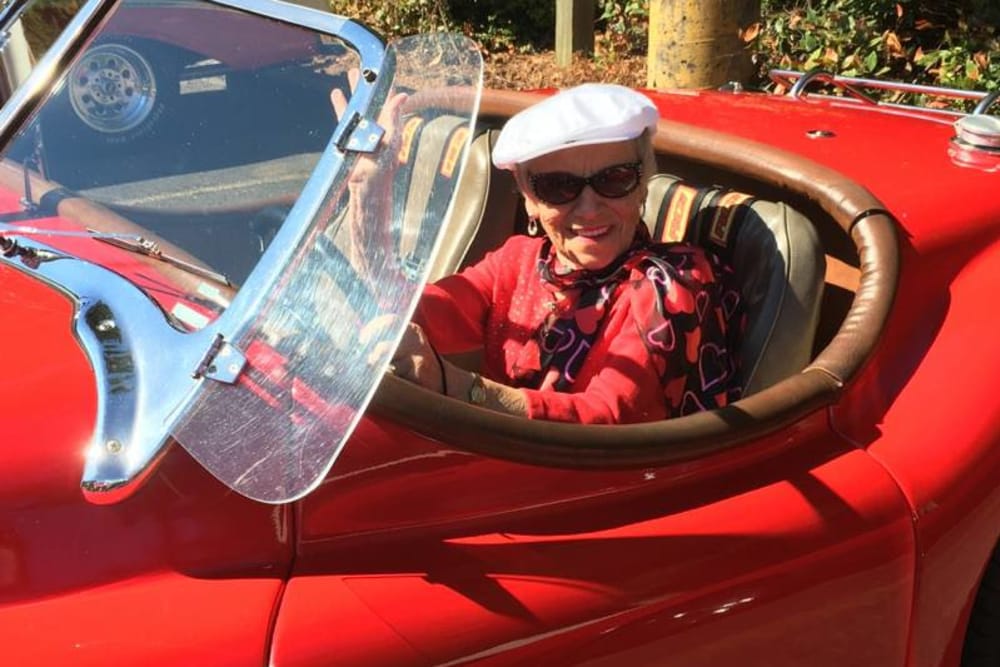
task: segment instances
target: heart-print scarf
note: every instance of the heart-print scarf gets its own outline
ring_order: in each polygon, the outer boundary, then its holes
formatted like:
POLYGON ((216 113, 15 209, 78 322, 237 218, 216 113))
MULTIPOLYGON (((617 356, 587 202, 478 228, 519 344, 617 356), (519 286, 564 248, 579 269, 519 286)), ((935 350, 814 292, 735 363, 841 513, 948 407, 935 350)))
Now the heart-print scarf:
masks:
POLYGON ((646 227, 640 224, 631 246, 610 265, 599 271, 580 270, 559 274, 555 252, 548 240, 543 244, 537 263, 539 274, 553 295, 553 311, 535 334, 540 364, 535 370, 521 369, 515 379, 520 386, 570 392, 616 294, 622 289, 655 289, 656 312, 638 314, 637 321, 661 380, 670 416, 678 416, 725 405, 739 396, 736 344, 743 324, 739 291, 733 287, 732 271, 716 257, 682 244, 652 244, 646 227), (707 259, 715 281, 704 283, 694 278, 691 272, 707 259), (641 278, 629 278, 637 271, 641 278))

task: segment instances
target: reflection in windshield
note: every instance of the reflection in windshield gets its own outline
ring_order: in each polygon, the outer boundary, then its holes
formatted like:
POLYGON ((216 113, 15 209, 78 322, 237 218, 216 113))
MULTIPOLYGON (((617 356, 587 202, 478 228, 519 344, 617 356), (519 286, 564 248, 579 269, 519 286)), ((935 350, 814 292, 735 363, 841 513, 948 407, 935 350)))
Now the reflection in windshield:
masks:
POLYGON ((37 62, 47 51, 78 10, 80 4, 74 0, 37 0, 25 3, 11 2, 5 3, 0 13, 4 33, 0 55, 0 103, 6 102, 14 90, 24 82, 37 62))
MULTIPOLYGON (((322 481, 357 424, 389 360, 373 360, 370 354, 378 341, 358 341, 360 326, 385 313, 398 316, 383 333, 386 341, 399 341, 429 271, 428 263, 451 208, 477 108, 482 64, 475 44, 456 36, 426 35, 390 44, 384 60, 394 63, 393 76, 380 79, 375 100, 386 100, 377 121, 385 131, 380 150, 353 161, 353 171, 329 190, 316 211, 310 229, 262 301, 251 324, 231 337, 232 345, 245 353, 245 366, 235 384, 207 383, 172 434, 211 473, 240 493, 265 502, 286 502, 302 496, 322 481), (398 123, 384 117, 403 98, 398 123), (345 184, 352 185, 345 207, 345 184)), ((255 291, 247 289, 236 298, 244 300, 255 291)))
POLYGON ((37 0, 29 4, 19 19, 19 23, 30 51, 32 61, 37 62, 50 47, 79 9, 81 3, 77 0, 37 0))
POLYGON ((108 7, 90 0, 73 20, 74 30, 61 37, 0 115, 6 143, 0 150, 0 237, 34 257, 49 255, 32 270, 73 297, 78 310, 74 329, 94 369, 99 406, 81 485, 100 503, 132 493, 173 438, 220 480, 244 495, 269 502, 287 502, 319 483, 357 423, 389 362, 370 360, 355 337, 361 324, 382 313, 397 314, 397 325, 383 333, 388 341, 399 339, 425 280, 441 227, 449 215, 478 105, 482 61, 477 46, 459 36, 427 35, 386 47, 376 35, 341 17, 263 0, 246 0, 254 11, 274 11, 295 24, 200 0, 123 0, 108 7), (406 160, 398 149, 397 131, 379 113, 395 108, 411 126, 426 124, 408 153, 439 158, 406 160), (382 197, 350 209, 348 192, 363 165, 373 166, 367 180, 382 197), (331 92, 337 89, 347 98, 332 109, 331 92), (74 43, 77 27, 87 41, 74 43))
MULTIPOLYGON (((202 1, 152 3, 142 0, 127 0, 118 5, 99 32, 75 58, 46 101, 0 155, 0 221, 39 228, 125 234, 154 244, 162 253, 221 275, 237 286, 244 281, 270 243, 313 170, 336 125, 328 97, 334 87, 347 91, 346 72, 358 66, 358 55, 335 37, 202 1)), ((164 267, 125 255, 129 248, 92 250, 85 240, 52 236, 50 245, 100 262, 132 279, 169 312, 177 302, 209 304, 206 311, 189 315, 183 324, 196 330, 215 317, 233 295, 212 296, 218 288, 193 279, 185 299, 165 299, 157 278, 146 268, 139 277, 133 265, 137 261, 162 274, 164 267)))

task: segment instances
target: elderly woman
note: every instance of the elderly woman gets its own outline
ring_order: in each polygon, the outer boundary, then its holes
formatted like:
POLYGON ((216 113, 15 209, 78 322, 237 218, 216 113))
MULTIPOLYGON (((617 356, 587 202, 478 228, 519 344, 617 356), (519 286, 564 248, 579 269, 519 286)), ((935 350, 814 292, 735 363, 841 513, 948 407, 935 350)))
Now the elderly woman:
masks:
POLYGON ((725 405, 734 398, 736 353, 730 348, 732 317, 723 311, 723 267, 701 249, 683 244, 652 244, 641 218, 648 178, 656 169, 651 137, 659 117, 655 106, 644 96, 618 85, 588 84, 563 91, 513 116, 502 130, 492 155, 496 167, 512 170, 529 216, 529 235, 513 237, 474 266, 427 286, 415 317, 392 361, 397 374, 429 388, 483 407, 530 418, 587 423, 627 423, 668 418, 725 405), (441 356, 478 349, 483 353, 482 369, 471 372, 452 364, 441 356))

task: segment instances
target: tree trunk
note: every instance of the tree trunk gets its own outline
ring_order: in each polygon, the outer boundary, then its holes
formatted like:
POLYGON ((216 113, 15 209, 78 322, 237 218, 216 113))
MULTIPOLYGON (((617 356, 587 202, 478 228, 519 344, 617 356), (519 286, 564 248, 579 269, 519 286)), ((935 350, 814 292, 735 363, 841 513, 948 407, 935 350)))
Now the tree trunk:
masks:
POLYGON ((702 88, 717 87, 731 81, 746 83, 752 72, 752 65, 742 35, 745 30, 760 20, 760 0, 650 0, 648 71, 647 85, 653 89, 676 88, 702 88))

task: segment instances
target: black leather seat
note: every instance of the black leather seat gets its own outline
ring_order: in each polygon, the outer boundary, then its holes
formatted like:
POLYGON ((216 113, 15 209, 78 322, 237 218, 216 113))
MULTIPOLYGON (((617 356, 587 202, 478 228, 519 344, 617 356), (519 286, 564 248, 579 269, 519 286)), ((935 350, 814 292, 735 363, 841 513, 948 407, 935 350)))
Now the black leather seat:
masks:
POLYGON ((644 220, 655 240, 691 242, 713 250, 729 260, 740 284, 748 319, 740 351, 744 396, 759 391, 804 369, 811 359, 825 276, 825 259, 821 243, 811 222, 802 214, 784 203, 755 199, 749 195, 714 187, 697 187, 665 173, 651 178, 644 213, 644 220))

